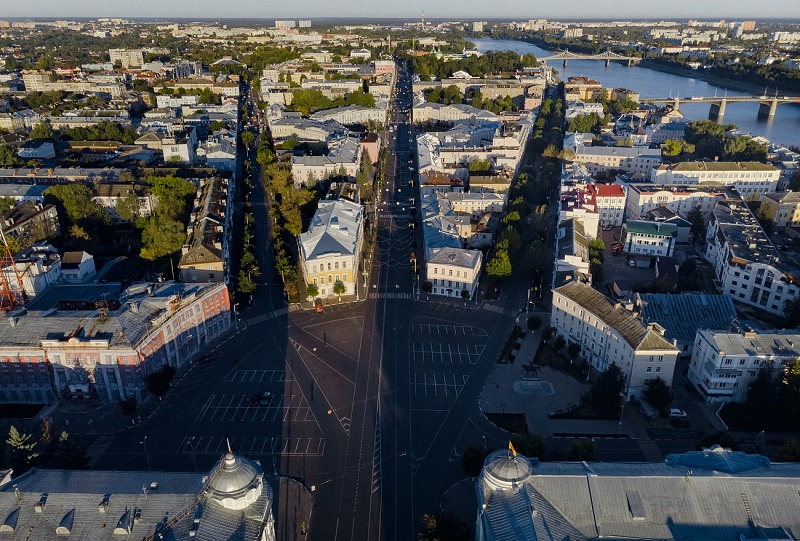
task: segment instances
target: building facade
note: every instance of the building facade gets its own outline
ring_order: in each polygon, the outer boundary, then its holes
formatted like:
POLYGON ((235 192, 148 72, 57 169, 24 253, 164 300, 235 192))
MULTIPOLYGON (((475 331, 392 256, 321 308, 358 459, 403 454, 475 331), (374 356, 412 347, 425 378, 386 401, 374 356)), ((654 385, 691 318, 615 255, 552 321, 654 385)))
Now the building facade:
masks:
POLYGON ((351 295, 356 294, 359 267, 363 238, 363 206, 344 199, 320 201, 318 208, 307 231, 298 237, 301 261, 306 283, 316 285, 319 298, 335 297, 342 294, 351 295), (339 283, 344 288, 340 294, 334 290, 339 283))
POLYGON ((772 213, 774 226, 779 228, 794 227, 800 225, 800 192, 790 192, 767 194, 762 198, 761 207, 765 213, 772 213))
POLYGON ((746 205, 739 203, 717 203, 707 226, 705 258, 714 265, 716 281, 721 292, 731 296, 734 300, 766 311, 774 315, 783 316, 786 302, 796 299, 800 293, 800 273, 787 267, 776 249, 746 205))
POLYGON ((63 396, 97 396, 101 401, 114 402, 133 395, 140 402, 146 391, 146 377, 166 364, 176 367, 184 366, 207 343, 222 335, 230 326, 230 305, 228 291, 224 284, 181 284, 171 283, 134 285, 120 293, 120 284, 107 284, 92 286, 56 286, 26 307, 26 311, 11 313, 0 326, 0 402, 55 403, 63 396))
POLYGON ((478 250, 470 250, 446 247, 431 250, 426 265, 426 273, 427 279, 432 285, 432 294, 458 298, 470 299, 474 297, 480 275, 482 262, 482 252, 478 250))
POLYGON ((691 361, 688 372, 688 378, 706 402, 745 401, 748 393, 762 368, 771 368, 774 376, 779 377, 791 361, 800 357, 800 335, 796 331, 740 332, 705 330, 697 330, 691 361))
POLYGON ((641 397, 649 380, 659 377, 671 386, 679 349, 664 338, 664 329, 656 324, 645 325, 625 308, 618 304, 612 304, 607 298, 587 284, 577 281, 573 281, 553 290, 552 310, 550 324, 566 341, 580 344, 580 355, 591 366, 592 371, 605 372, 615 362, 626 376, 625 394, 627 399, 641 397))
POLYGON ((749 198, 753 197, 759 199, 765 194, 775 192, 781 175, 780 170, 773 165, 756 162, 682 162, 674 164, 662 164, 651 172, 650 179, 653 184, 676 185, 699 185, 711 183, 719 185, 735 187, 742 198, 749 198))
POLYGON ((678 235, 678 228, 675 224, 637 220, 628 220, 622 225, 621 241, 625 247, 625 252, 632 254, 641 254, 655 256, 665 256, 669 257, 673 255, 678 235))
POLYGON ((638 147, 601 147, 579 146, 575 149, 574 162, 583 163, 592 174, 613 169, 622 170, 630 174, 650 175, 652 170, 661 164, 661 150, 638 147))
POLYGON ((717 202, 729 199, 739 199, 738 195, 732 189, 721 186, 686 186, 642 184, 631 184, 627 186, 626 209, 626 218, 631 219, 640 219, 649 211, 661 206, 665 206, 686 218, 689 212, 698 207, 706 219, 710 216, 713 209, 717 202))

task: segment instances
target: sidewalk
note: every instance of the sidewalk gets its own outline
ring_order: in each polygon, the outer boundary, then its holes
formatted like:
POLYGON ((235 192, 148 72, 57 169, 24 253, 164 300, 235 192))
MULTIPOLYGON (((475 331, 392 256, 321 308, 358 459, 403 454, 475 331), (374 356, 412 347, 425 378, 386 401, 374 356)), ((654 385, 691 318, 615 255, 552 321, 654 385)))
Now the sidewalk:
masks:
POLYGON ((546 367, 540 367, 538 373, 540 380, 522 380, 523 365, 530 363, 538 350, 545 325, 536 331, 528 331, 521 345, 513 364, 495 364, 479 400, 480 409, 485 413, 524 413, 529 431, 547 437, 583 434, 625 435, 633 439, 649 439, 646 428, 640 421, 641 415, 635 405, 629 403, 625 406, 622 423, 612 420, 593 420, 549 419, 548 413, 567 409, 576 404, 582 395, 591 389, 591 384, 580 382, 565 373, 546 367))

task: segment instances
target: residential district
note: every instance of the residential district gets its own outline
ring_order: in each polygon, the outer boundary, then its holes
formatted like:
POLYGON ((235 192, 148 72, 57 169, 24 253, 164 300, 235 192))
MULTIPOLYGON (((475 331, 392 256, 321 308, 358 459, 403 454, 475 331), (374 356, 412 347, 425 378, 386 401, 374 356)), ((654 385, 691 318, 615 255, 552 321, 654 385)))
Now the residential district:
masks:
POLYGON ((207 22, 148 22, 121 19, 0 21, 0 321, 0 429, 4 433, 0 480, 0 537, 10 539, 380 539, 572 540, 591 539, 797 540, 800 529, 800 149, 722 123, 726 108, 738 100, 758 103, 759 115, 769 120, 796 106, 800 89, 800 27, 774 21, 557 22, 429 21, 353 24, 281 19, 238 26, 207 22), (626 88, 559 72, 569 61, 613 62, 773 87, 753 96, 642 97, 633 76, 626 88), (516 39, 551 49, 552 59, 506 51, 480 52, 471 39, 516 39), (692 118, 680 110, 687 100, 710 104, 709 120, 692 118))

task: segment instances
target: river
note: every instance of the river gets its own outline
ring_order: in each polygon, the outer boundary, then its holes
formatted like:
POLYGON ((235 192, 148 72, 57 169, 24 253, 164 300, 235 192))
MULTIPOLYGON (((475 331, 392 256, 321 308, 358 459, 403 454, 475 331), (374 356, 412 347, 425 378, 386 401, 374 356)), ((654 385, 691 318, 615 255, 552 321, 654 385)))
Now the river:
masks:
MULTIPOLYGON (((696 79, 652 70, 636 66, 629 67, 622 62, 612 62, 606 67, 603 61, 570 61, 565 69, 560 61, 553 65, 561 79, 565 80, 571 76, 585 76, 598 81, 608 88, 623 87, 639 92, 642 98, 649 98, 678 96, 682 97, 723 95, 734 96, 753 95, 744 92, 732 90, 696 79)), ((775 117, 770 120, 757 118, 759 103, 734 103, 728 102, 723 120, 724 124, 735 124, 742 131, 765 137, 773 142, 788 145, 800 145, 800 107, 789 104, 779 105, 775 117)), ((538 58, 554 54, 529 43, 513 40, 471 39, 479 51, 484 52, 491 50, 511 50, 521 54, 532 53, 538 58)), ((708 119, 710 104, 682 102, 680 108, 685 117, 691 120, 708 119)))

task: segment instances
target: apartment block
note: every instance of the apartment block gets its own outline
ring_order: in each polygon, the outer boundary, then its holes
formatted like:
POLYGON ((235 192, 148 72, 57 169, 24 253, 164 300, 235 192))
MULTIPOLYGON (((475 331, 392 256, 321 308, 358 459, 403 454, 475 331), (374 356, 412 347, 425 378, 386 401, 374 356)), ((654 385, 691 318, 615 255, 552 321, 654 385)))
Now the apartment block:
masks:
POLYGON ((782 316, 786 302, 797 298, 800 291, 800 271, 784 261, 747 206, 741 203, 717 203, 707 226, 705 258, 714 265, 717 286, 722 293, 729 295, 736 301, 761 309, 775 315, 782 316))
POLYGON ((142 49, 109 49, 110 62, 113 64, 119 62, 124 69, 139 67, 143 65, 144 61, 142 49))
POLYGON ((779 377, 789 362, 800 357, 800 335, 796 330, 786 331, 742 331, 738 332, 707 330, 698 330, 696 336, 688 374, 689 380, 699 392, 706 402, 745 401, 749 390, 763 367, 771 367, 774 377, 779 377))
POLYGON ((641 396, 650 379, 660 377, 671 386, 677 358, 680 352, 675 345, 664 338, 664 328, 656 324, 647 325, 618 303, 614 304, 603 295, 587 284, 577 281, 573 281, 553 290, 552 310, 550 324, 565 339, 580 345, 580 355, 595 371, 604 372, 613 362, 619 366, 626 377, 625 395, 627 399, 641 396))
POLYGON ((759 199, 765 194, 775 192, 781 175, 780 170, 773 165, 756 162, 682 162, 674 164, 663 164, 652 171, 649 178, 653 184, 672 185, 696 185, 711 184, 734 187, 743 198, 755 197, 759 199))
POLYGON ((612 169, 623 170, 630 174, 650 175, 652 170, 661 164, 661 150, 642 147, 601 147, 579 146, 574 150, 575 154, 574 161, 585 165, 591 174, 612 169))
POLYGON ((230 260, 230 248, 231 232, 230 223, 231 217, 228 212, 229 193, 227 179, 217 178, 201 179, 187 231, 187 243, 183 246, 181 259, 178 266, 181 278, 184 282, 228 282, 228 264, 230 260))
POLYGON ((631 219, 640 219, 648 212, 658 207, 665 206, 684 217, 694 208, 698 208, 707 220, 717 202, 728 200, 740 200, 737 192, 733 189, 719 185, 691 186, 640 184, 628 184, 626 195, 626 218, 631 219))
POLYGON ((655 256, 669 257, 673 255, 678 233, 678 228, 675 224, 660 222, 637 220, 628 220, 622 225, 621 239, 625 252, 632 254, 639 254, 655 256))

